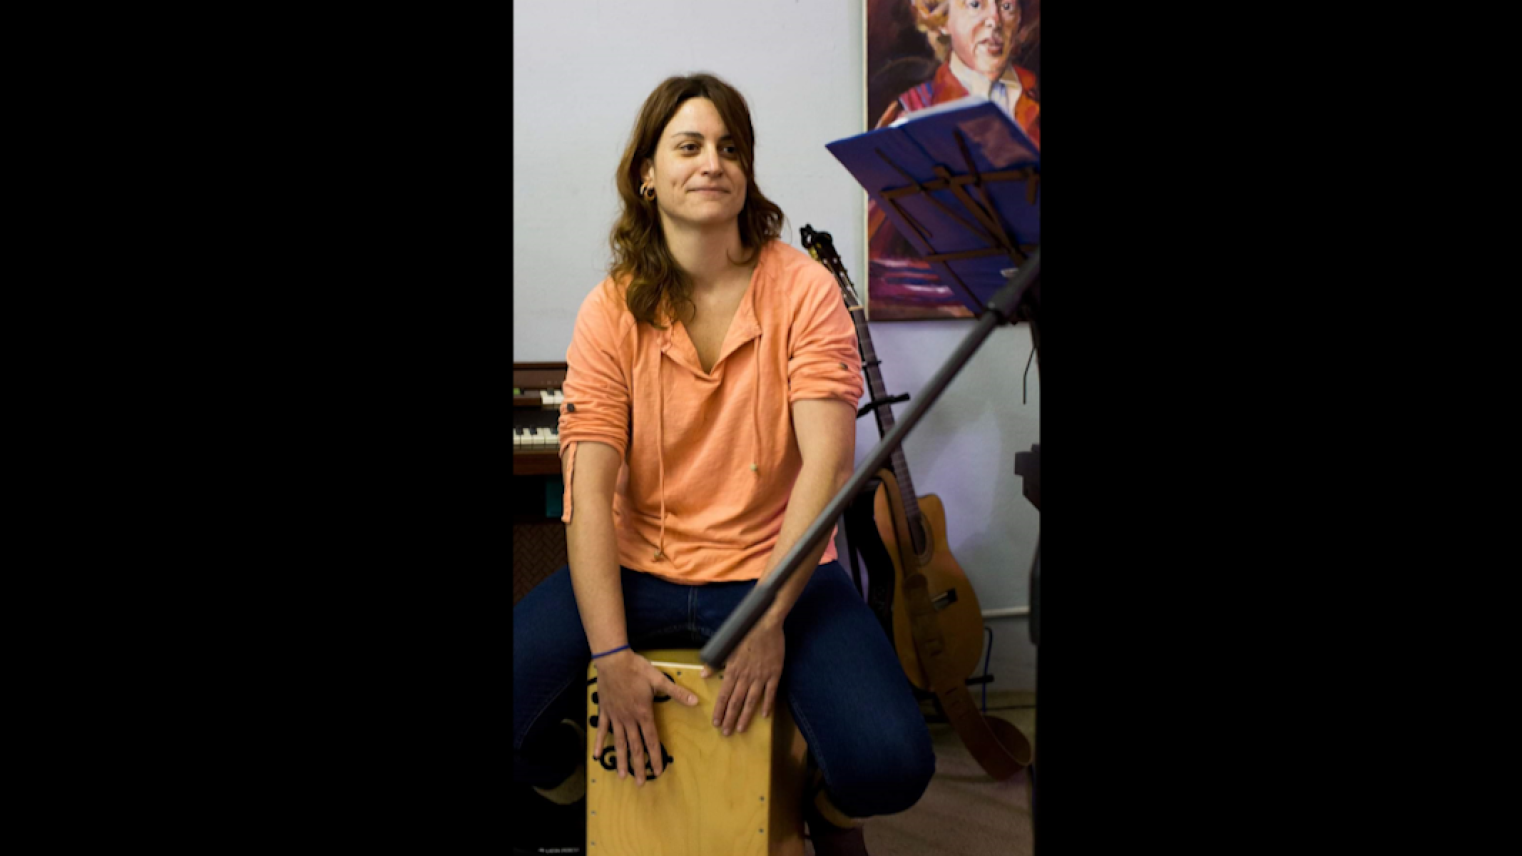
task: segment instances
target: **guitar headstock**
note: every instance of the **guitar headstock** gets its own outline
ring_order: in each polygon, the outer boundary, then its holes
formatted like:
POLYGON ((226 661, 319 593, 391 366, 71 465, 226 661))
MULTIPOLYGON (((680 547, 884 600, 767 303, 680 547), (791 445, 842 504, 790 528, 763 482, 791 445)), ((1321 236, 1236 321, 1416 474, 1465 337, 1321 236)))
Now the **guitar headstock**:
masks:
POLYGON ((852 307, 860 305, 845 267, 833 245, 832 236, 827 232, 818 232, 806 223, 800 231, 802 243, 814 259, 822 263, 836 278, 845 294, 848 305, 852 307))

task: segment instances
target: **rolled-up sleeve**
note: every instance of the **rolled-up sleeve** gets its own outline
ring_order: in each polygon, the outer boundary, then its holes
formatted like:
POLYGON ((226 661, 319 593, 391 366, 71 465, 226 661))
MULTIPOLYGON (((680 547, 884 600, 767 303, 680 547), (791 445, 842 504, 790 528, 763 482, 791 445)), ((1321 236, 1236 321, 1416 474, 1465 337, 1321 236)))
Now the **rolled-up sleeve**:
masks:
POLYGON ((621 313, 611 305, 605 287, 601 286, 583 301, 578 313, 566 359, 567 372, 562 389, 564 400, 561 406, 558 427, 565 476, 562 521, 569 524, 572 516, 572 488, 577 443, 587 441, 601 442, 613 447, 622 458, 626 451, 629 435, 630 386, 627 368, 618 356, 625 345, 621 313))
POLYGON ((789 404, 801 400, 838 399, 857 407, 864 389, 856 331, 837 284, 827 269, 814 264, 799 277, 789 344, 789 404))

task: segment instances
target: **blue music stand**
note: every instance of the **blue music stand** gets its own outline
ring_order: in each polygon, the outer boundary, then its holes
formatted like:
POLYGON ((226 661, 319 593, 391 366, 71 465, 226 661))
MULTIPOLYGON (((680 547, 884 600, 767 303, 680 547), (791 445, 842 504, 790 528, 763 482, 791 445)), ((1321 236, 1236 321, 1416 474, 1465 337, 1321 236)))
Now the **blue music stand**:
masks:
POLYGON ((994 294, 1007 284, 1009 271, 1024 263, 1040 241, 1039 149, 999 106, 974 96, 911 114, 902 123, 830 143, 825 147, 850 171, 904 237, 974 315, 981 314, 994 294))

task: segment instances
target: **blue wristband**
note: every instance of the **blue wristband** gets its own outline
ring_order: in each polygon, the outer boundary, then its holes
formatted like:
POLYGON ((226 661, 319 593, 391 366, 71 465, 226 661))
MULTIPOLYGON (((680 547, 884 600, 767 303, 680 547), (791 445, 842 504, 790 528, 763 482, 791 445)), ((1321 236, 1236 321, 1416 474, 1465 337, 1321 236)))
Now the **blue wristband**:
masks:
POLYGON ((591 656, 593 660, 630 648, 630 647, 627 643, 626 645, 591 656))

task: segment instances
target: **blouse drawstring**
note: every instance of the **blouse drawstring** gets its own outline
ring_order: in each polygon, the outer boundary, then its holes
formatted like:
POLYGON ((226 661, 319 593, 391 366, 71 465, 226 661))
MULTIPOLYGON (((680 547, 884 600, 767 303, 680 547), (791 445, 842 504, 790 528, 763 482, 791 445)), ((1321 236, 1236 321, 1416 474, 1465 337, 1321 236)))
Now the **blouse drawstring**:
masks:
POLYGON ((658 392, 657 411, 657 451, 661 505, 660 516, 660 531, 656 553, 653 558, 658 561, 664 558, 664 536, 666 525, 666 496, 664 482, 664 436, 663 432, 664 422, 663 381, 664 353, 658 361, 657 388, 658 392))
POLYGON ((751 471, 759 476, 757 462, 759 455, 759 418, 758 414, 759 400, 761 396, 761 382, 759 368, 760 332, 752 342, 754 390, 752 397, 752 434, 751 451, 752 461, 750 465, 751 471))

